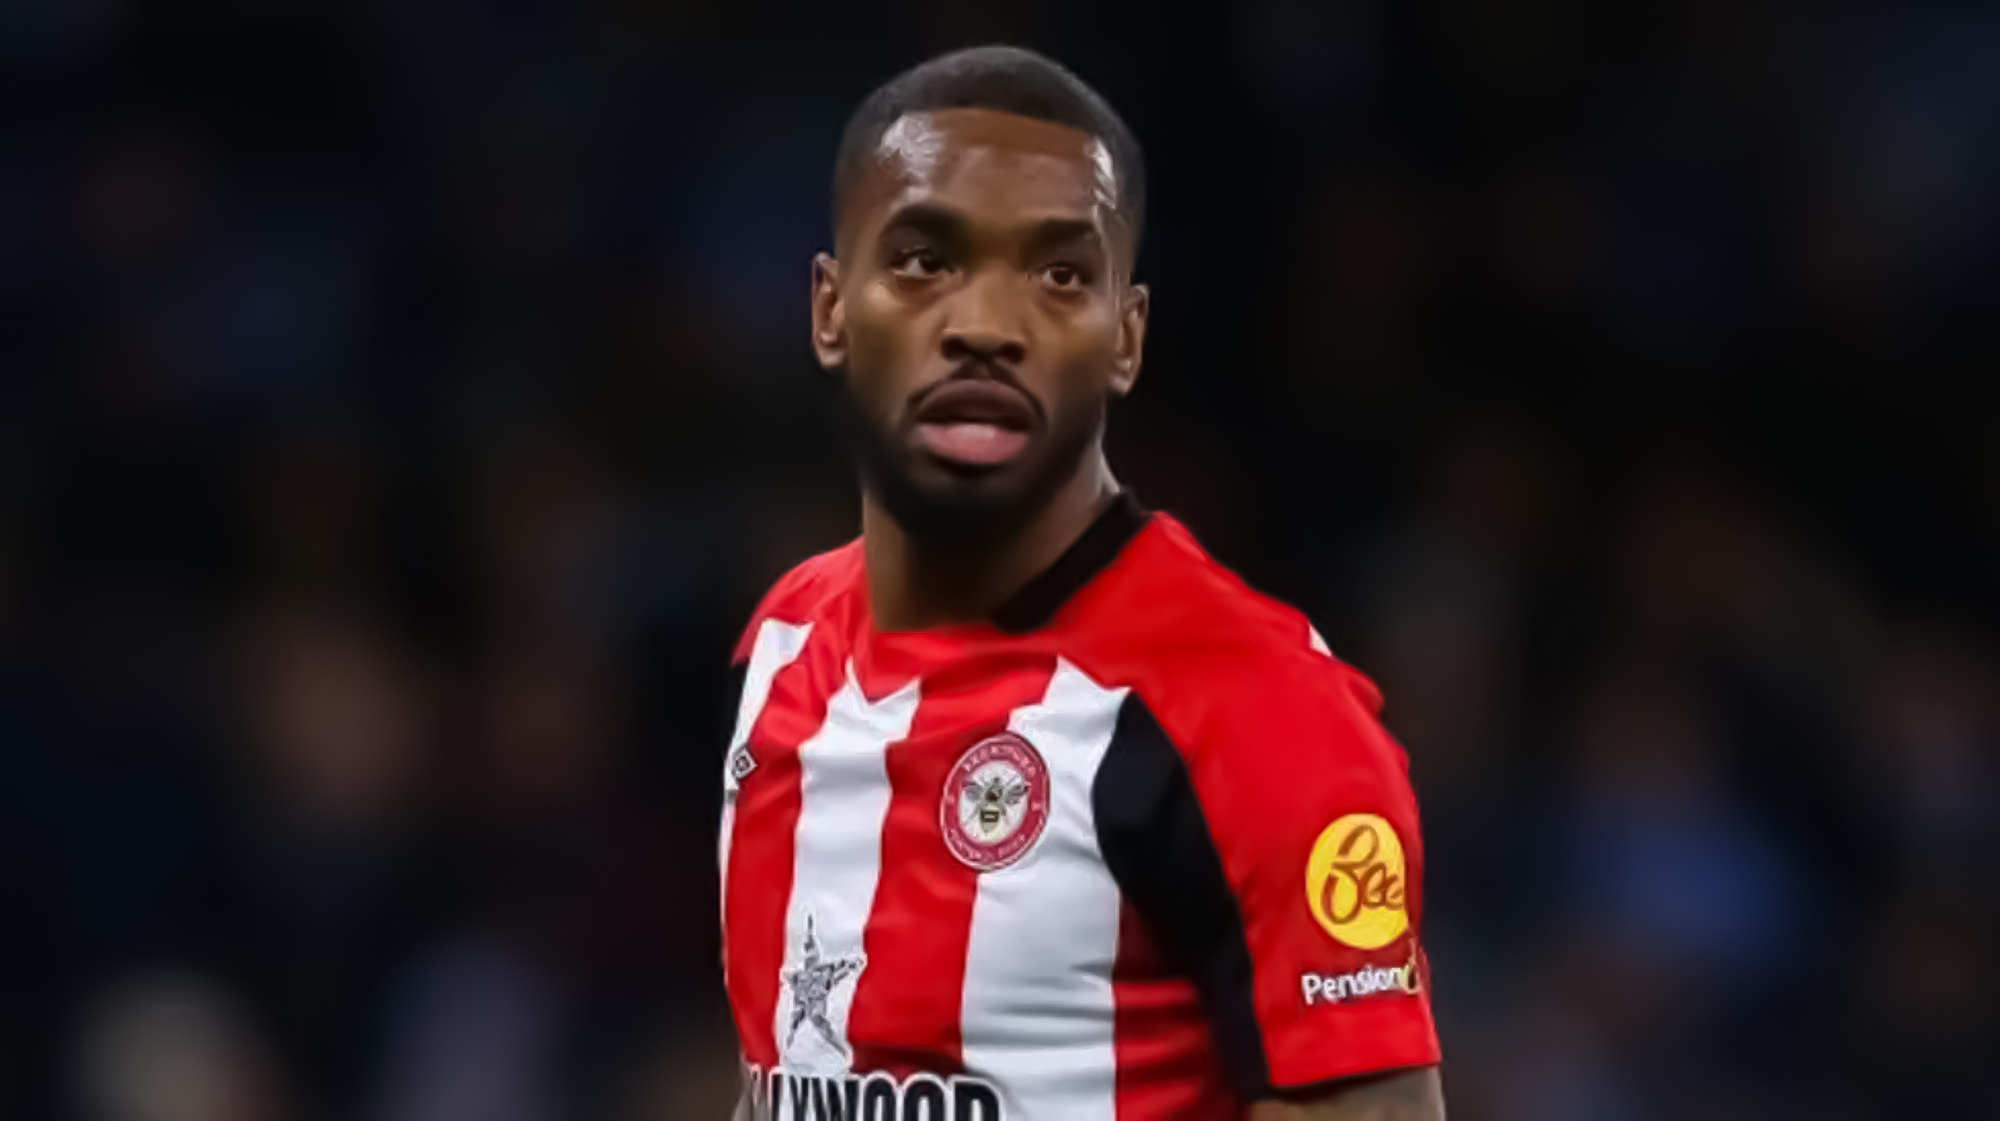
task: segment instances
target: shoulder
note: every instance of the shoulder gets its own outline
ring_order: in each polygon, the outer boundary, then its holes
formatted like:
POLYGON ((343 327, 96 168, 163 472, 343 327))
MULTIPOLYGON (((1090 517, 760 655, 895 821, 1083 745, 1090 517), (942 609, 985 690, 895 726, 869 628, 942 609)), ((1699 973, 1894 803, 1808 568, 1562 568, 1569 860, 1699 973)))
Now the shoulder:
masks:
POLYGON ((747 659, 756 635, 766 620, 772 620, 795 626, 812 624, 826 618, 839 609, 858 585, 862 571, 861 543, 858 539, 833 550, 812 557, 797 565, 778 579, 766 593, 751 616, 735 654, 736 662, 747 659))
POLYGON ((1131 688, 1173 743, 1191 758, 1216 751, 1267 757, 1337 750, 1400 755, 1376 721, 1383 697, 1372 682, 1334 654, 1303 612, 1253 588, 1201 548, 1189 531, 1171 518, 1156 516, 1154 525, 1135 542, 1127 580, 1119 582, 1122 602, 1104 604, 1130 623, 1112 629, 1108 640, 1095 645, 1105 672, 1131 688))

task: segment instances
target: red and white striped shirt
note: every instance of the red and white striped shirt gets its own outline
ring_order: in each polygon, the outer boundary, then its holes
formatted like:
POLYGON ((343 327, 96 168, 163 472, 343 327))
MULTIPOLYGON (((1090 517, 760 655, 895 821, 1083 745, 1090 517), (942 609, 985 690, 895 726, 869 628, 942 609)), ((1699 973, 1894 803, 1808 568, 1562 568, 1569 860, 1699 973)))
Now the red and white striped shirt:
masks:
POLYGON ((726 981, 747 1070, 745 1109, 750 1117, 892 1121, 1047 1121, 1241 1117, 1246 1103, 1354 1075, 1432 1064, 1439 1058, 1419 946, 1421 846, 1404 756, 1374 719, 1380 696, 1360 674, 1333 658, 1303 616, 1250 590, 1205 554, 1181 525, 1121 497, 1062 558, 987 622, 900 634, 872 628, 859 543, 810 560, 780 581, 761 606, 738 651, 744 691, 727 765, 720 841, 726 981))

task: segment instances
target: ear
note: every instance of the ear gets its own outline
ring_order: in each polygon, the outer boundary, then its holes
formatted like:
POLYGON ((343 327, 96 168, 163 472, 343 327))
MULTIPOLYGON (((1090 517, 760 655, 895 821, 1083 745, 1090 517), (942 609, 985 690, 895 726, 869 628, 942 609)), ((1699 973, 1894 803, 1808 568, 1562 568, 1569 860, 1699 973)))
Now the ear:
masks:
POLYGON ((1122 397, 1130 393, 1139 376, 1150 306, 1150 292, 1145 284, 1133 284, 1126 288, 1120 319, 1113 375, 1110 387, 1114 395, 1122 397))
POLYGON ((829 253, 821 252, 813 259, 811 306, 813 347, 823 369, 834 370, 844 365, 847 352, 847 341, 845 329, 845 311, 839 287, 839 262, 829 253))

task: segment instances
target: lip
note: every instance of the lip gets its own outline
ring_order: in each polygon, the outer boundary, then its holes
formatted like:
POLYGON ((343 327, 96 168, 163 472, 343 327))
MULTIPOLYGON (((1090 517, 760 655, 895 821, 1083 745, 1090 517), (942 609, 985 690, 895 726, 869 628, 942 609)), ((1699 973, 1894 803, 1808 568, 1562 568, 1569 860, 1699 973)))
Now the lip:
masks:
POLYGON ((1036 426, 1037 416, 1034 406, 1024 393, 1002 382, 990 379, 960 377, 943 382, 925 394, 914 413, 913 420, 917 425, 962 423, 985 424, 1012 431, 1029 432, 1036 426))
POLYGON ((999 381, 986 378, 956 377, 933 388, 923 395, 912 416, 913 439, 919 448, 931 457, 958 471, 976 472, 997 469, 1019 457, 1027 448, 1040 418, 1032 400, 1023 391, 999 381))

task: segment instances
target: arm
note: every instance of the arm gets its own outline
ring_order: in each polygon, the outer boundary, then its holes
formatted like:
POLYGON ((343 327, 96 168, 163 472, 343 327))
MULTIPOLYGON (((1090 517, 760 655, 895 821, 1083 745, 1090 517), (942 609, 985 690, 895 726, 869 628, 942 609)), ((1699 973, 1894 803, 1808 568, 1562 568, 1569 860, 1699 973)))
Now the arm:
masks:
POLYGON ((1446 1117, 1438 1069, 1432 1067, 1347 1083, 1324 1096, 1301 1102, 1267 1101, 1253 1106, 1248 1121, 1443 1121, 1446 1117))
POLYGON ((1443 1117, 1435 1068, 1440 1054, 1430 1013, 1428 969, 1421 949, 1422 853, 1416 808, 1400 750, 1373 719, 1372 689, 1336 662, 1313 660, 1217 667, 1207 706, 1190 711, 1169 701, 1157 722, 1141 697, 1128 704, 1098 780, 1098 817, 1107 864, 1164 953, 1197 985, 1232 1082, 1254 1121, 1430 1121, 1443 1117))

